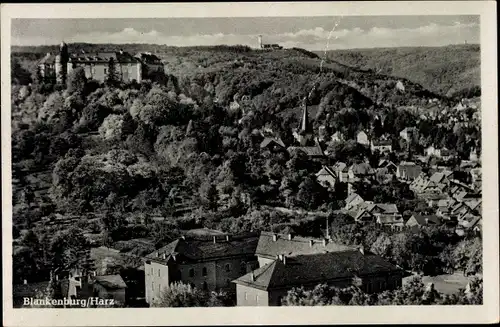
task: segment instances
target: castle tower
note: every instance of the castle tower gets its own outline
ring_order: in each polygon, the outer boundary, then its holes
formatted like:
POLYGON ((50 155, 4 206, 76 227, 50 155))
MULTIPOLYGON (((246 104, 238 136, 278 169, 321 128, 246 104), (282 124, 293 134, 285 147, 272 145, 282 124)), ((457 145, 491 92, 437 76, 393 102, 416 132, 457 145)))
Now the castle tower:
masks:
POLYGON ((260 50, 261 49, 263 48, 262 39, 262 35, 258 35, 258 41, 260 50))
POLYGON ((59 52, 55 59, 55 66, 56 80, 58 84, 63 84, 66 82, 67 72, 67 65, 69 60, 69 56, 67 44, 63 41, 60 45, 59 52))

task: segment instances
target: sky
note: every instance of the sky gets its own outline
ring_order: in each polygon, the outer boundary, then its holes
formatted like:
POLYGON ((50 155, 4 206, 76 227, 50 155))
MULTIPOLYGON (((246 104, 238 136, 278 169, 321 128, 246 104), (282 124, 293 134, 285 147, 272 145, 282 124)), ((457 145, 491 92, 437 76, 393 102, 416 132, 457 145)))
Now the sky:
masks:
POLYGON ((216 45, 224 44, 229 45, 241 44, 256 47, 258 43, 257 35, 262 35, 264 43, 277 43, 287 48, 296 47, 317 51, 331 49, 418 46, 440 46, 452 44, 474 43, 479 44, 480 38, 479 16, 464 16, 451 15, 447 16, 385 16, 303 17, 251 17, 195 18, 73 19, 12 19, 12 45, 53 45, 61 42, 110 43, 118 44, 131 43, 149 43, 175 46, 216 45))

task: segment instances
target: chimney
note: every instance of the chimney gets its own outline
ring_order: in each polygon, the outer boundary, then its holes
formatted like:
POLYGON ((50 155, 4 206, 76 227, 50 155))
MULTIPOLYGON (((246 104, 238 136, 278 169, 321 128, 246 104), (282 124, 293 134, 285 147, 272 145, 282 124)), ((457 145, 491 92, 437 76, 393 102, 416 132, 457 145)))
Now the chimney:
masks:
POLYGON ((123 49, 120 49, 119 53, 122 54, 124 53, 123 49))
POLYGON ((251 281, 255 281, 255 275, 253 271, 250 273, 251 277, 251 281))
POLYGON ((24 278, 23 284, 26 285, 28 284, 27 280, 25 279, 24 278))
POLYGON ((184 240, 186 239, 184 234, 183 236, 182 234, 181 238, 184 240))
POLYGON ((156 252, 156 256, 158 259, 159 255, 159 252, 156 252))
POLYGON ((273 240, 274 242, 277 241, 277 235, 275 234, 273 234, 273 240))
POLYGON ((292 240, 292 235, 290 232, 288 235, 288 240, 292 240))
POLYGON ((327 239, 325 239, 327 238, 323 239, 323 246, 326 247, 327 243, 327 239))
POLYGON ((214 244, 218 242, 217 241, 216 236, 213 236, 213 242, 214 244))
POLYGON ((282 261, 285 266, 286 264, 286 255, 283 254, 282 257, 282 261))
POLYGON ((226 241, 229 242, 231 240, 230 235, 226 235, 226 241))
POLYGON ((309 243, 310 247, 314 247, 313 246, 314 241, 312 239, 308 241, 310 242, 309 243))
POLYGON ((364 255, 365 254, 364 247, 365 246, 360 246, 359 248, 359 252, 364 255))
POLYGON ((163 253, 162 257, 165 261, 166 257, 166 253, 163 253))

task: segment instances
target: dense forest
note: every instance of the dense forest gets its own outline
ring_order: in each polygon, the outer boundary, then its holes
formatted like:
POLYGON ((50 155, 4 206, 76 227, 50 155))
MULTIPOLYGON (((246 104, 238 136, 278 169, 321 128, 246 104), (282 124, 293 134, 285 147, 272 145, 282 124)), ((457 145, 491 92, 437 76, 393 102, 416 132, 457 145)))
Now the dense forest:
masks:
POLYGON ((328 58, 350 66, 373 71, 379 73, 402 77, 417 83, 434 92, 449 96, 480 96, 480 46, 475 44, 464 45, 453 45, 442 47, 396 48, 333 50, 328 52, 328 58))
MULTIPOLYGON (((84 247, 89 244, 106 245, 142 256, 179 236, 185 229, 207 227, 233 233, 256 230, 281 231, 292 227, 298 234, 318 237, 324 234, 325 218, 305 214, 289 215, 273 208, 327 212, 334 240, 346 244, 361 244, 407 269, 432 273, 460 270, 475 273, 481 270, 481 243, 476 238, 462 239, 446 228, 430 228, 417 232, 389 232, 377 226, 355 224, 350 217, 334 213, 344 205, 345 193, 330 192, 318 184, 315 175, 322 166, 300 152, 274 151, 260 146, 265 136, 262 131, 271 129, 287 146, 294 144, 292 129, 297 127, 299 107, 304 97, 314 110, 314 129, 324 125, 328 134, 340 131, 347 136, 348 141, 329 146, 329 165, 341 160, 349 164, 363 161, 378 162, 382 155, 368 151, 353 140, 358 131, 367 130, 377 137, 388 134, 397 149, 405 147, 398 140, 399 132, 408 126, 418 126, 422 138, 413 150, 417 153, 432 143, 455 148, 464 159, 480 140, 480 126, 454 128, 438 121, 418 120, 418 114, 401 108, 411 106, 425 108, 432 99, 444 107, 455 105, 456 100, 434 93, 407 79, 378 74, 327 61, 320 70, 321 59, 303 50, 254 51, 246 47, 177 48, 158 46, 120 45, 126 52, 155 51, 165 61, 165 73, 140 83, 103 83, 87 79, 81 69, 72 70, 65 85, 47 84, 37 78, 36 63, 50 48, 16 49, 12 56, 12 144, 14 224, 14 276, 27 276, 33 280, 46 278, 50 269, 75 265, 75 251, 83 254, 76 260, 88 260, 84 247), (137 239, 150 239, 152 244, 131 243, 137 239), (396 87, 398 81, 404 83, 404 92, 396 87)), ((390 186, 376 184, 368 186, 366 192, 378 196, 378 201, 396 201, 402 212, 410 212, 421 205, 404 183, 393 181, 390 186)), ((79 44, 71 46, 70 51, 99 51, 101 46, 79 44)))

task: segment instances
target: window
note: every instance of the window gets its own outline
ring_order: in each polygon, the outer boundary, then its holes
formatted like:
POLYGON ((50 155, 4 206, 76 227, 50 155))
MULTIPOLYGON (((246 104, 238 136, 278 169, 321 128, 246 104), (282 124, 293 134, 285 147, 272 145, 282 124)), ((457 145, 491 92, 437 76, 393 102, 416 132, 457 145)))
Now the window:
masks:
POLYGON ((257 304, 258 304, 259 300, 259 296, 257 294, 255 299, 257 304))
POLYGON ((203 267, 202 271, 202 275, 205 276, 207 276, 207 268, 205 267, 203 267))
POLYGON ((208 288, 208 286, 206 282, 204 281, 202 285, 203 289, 203 290, 207 290, 208 288))
POLYGON ((104 68, 104 74, 107 74, 107 68, 104 68))
POLYGON ((247 294, 245 291, 244 296, 245 300, 249 299, 247 298, 247 294))
POLYGON ((195 273, 193 268, 190 268, 189 271, 189 277, 194 277, 195 273))
POLYGON ((154 282, 152 282, 151 286, 152 284, 152 291, 154 291, 154 282))
POLYGON ((226 263, 228 264, 225 264, 225 270, 226 272, 230 272, 231 270, 230 264, 226 263))
POLYGON ((160 269, 158 269, 158 277, 160 277, 160 269))

